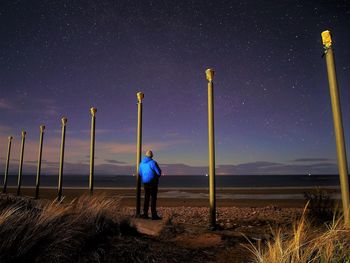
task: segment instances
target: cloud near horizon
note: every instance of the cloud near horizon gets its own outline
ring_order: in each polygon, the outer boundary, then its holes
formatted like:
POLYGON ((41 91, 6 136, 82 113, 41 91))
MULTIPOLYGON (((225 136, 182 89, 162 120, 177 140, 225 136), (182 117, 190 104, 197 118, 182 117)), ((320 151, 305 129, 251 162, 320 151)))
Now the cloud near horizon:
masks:
POLYGON ((127 164, 125 162, 116 160, 105 159, 104 161, 111 164, 127 164))
POLYGON ((331 162, 335 161, 335 159, 325 158, 300 158, 298 159, 294 159, 293 162, 331 162))

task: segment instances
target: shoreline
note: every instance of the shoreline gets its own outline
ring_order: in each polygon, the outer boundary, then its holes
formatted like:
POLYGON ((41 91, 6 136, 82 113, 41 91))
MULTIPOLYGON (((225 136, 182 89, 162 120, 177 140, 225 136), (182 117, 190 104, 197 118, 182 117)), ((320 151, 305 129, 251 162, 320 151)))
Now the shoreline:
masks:
MULTIPOLYGON (((279 187, 277 186, 274 186, 270 187, 217 187, 216 190, 314 190, 317 188, 315 187, 291 186, 283 186, 279 187)), ((176 189, 176 190, 180 189, 187 190, 207 190, 210 188, 206 187, 161 187, 160 185, 159 189, 162 190, 171 190, 176 189)), ((133 187, 94 187, 95 190, 134 190, 137 188, 133 187)), ((318 187, 318 188, 326 190, 340 190, 340 186, 322 186, 318 187)), ((84 187, 67 186, 63 188, 65 189, 88 190, 88 187, 84 187)), ((39 188, 42 189, 57 189, 57 187, 49 186, 43 186, 39 188)), ((35 189, 35 186, 21 186, 21 189, 35 189)), ((9 186, 6 188, 13 188, 13 189, 17 187, 18 186, 9 186)))
MULTIPOLYGON (((290 207, 296 207, 300 208, 305 206, 306 200, 303 193, 315 193, 317 189, 313 188, 287 187, 289 188, 272 187, 268 188, 264 187, 262 188, 217 188, 216 195, 217 195, 216 202, 218 207, 262 207, 267 206, 290 207)), ((163 188, 159 187, 157 205, 159 207, 209 207, 208 192, 208 188, 163 188)), ((94 194, 101 195, 112 198, 120 198, 121 205, 125 207, 134 207, 136 202, 135 196, 136 188, 94 188, 94 194)), ((64 201, 68 202, 83 195, 89 195, 89 189, 86 187, 65 187, 63 190, 64 201)), ((57 189, 53 187, 40 187, 39 200, 55 200, 57 193, 57 189)), ((319 189, 326 192, 335 202, 340 202, 339 189, 334 187, 320 188, 319 189)), ((21 195, 34 199, 35 187, 21 187, 21 195)), ((15 195, 17 188, 9 186, 7 193, 15 195)), ((141 201, 143 205, 143 189, 141 189, 141 201)))

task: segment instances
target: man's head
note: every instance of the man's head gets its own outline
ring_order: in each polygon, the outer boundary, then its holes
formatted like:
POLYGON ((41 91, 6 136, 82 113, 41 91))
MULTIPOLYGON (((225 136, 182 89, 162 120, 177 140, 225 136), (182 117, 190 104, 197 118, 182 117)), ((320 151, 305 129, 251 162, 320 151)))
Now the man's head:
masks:
POLYGON ((153 152, 150 150, 148 150, 145 155, 150 158, 154 157, 153 156, 153 152))

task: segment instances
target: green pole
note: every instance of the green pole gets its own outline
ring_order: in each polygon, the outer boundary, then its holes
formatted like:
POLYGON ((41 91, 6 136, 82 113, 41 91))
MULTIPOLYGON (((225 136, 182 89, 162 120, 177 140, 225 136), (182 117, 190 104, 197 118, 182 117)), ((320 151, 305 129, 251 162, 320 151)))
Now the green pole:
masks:
POLYGON ((332 107, 334 128, 335 134, 337 153, 338 165, 340 180, 341 191, 343 210, 345 227, 350 227, 349 192, 348 169, 347 162, 346 149, 345 144, 340 101, 339 91, 337 81, 336 70, 334 61, 334 57, 332 47, 332 41, 330 31, 326 30, 321 33, 323 44, 325 49, 325 53, 327 69, 330 92, 331 102, 332 107))
POLYGON ((95 147, 95 122, 97 109, 93 107, 90 109, 91 117, 91 132, 90 151, 90 165, 89 184, 89 189, 90 195, 93 195, 94 179, 94 165, 95 147))
POLYGON ((214 132, 214 101, 213 86, 213 82, 214 70, 210 69, 205 70, 206 76, 208 83, 208 135, 209 157, 209 192, 210 214, 210 227, 214 230, 216 227, 216 209, 215 176, 215 146, 214 137, 215 139, 214 132))
POLYGON ((13 137, 11 136, 9 136, 8 139, 8 145, 7 156, 5 169, 4 178, 3 193, 6 193, 7 189, 7 182, 8 178, 9 164, 10 158, 11 146, 13 137))
POLYGON ((142 143, 142 100, 144 99, 144 95, 141 91, 137 93, 138 107, 138 111, 137 132, 137 141, 136 162, 136 177, 137 181, 136 194, 136 217, 140 217, 141 203, 141 179, 139 173, 139 165, 141 161, 142 143))
POLYGON ((20 156, 19 165, 18 179, 17 190, 17 195, 20 195, 21 182, 22 178, 23 160, 24 154, 24 150, 25 140, 26 132, 24 131, 22 131, 21 135, 22 139, 21 144, 20 156))
POLYGON ((64 156, 65 140, 66 126, 67 122, 67 118, 65 117, 64 116, 61 120, 62 126, 61 144, 60 151, 60 159, 58 181, 58 192, 57 201, 60 202, 62 198, 62 184, 63 170, 64 156))
POLYGON ((41 124, 40 129, 39 147, 38 154, 37 168, 36 181, 36 186, 35 195, 35 199, 38 199, 39 197, 40 178, 41 172, 42 153, 43 145, 43 141, 45 126, 41 124))

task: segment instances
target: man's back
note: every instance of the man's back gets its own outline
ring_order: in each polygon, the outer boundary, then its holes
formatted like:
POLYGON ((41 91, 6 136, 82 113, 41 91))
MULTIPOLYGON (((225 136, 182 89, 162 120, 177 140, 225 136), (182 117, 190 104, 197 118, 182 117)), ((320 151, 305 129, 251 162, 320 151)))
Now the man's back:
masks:
POLYGON ((145 183, 150 183, 155 181, 160 177, 161 173, 161 171, 156 161, 149 157, 145 157, 141 162, 139 168, 139 173, 142 179, 142 182, 145 183))

